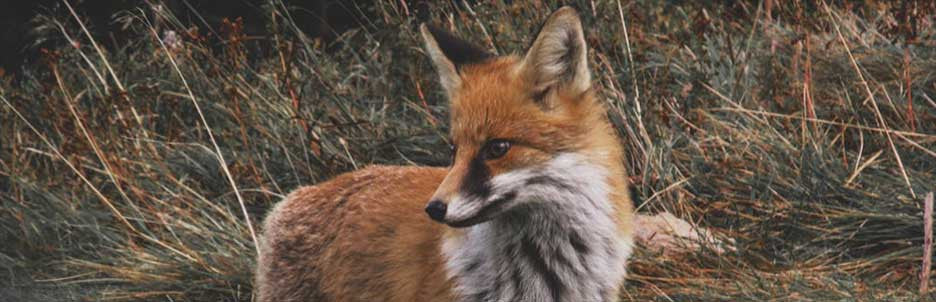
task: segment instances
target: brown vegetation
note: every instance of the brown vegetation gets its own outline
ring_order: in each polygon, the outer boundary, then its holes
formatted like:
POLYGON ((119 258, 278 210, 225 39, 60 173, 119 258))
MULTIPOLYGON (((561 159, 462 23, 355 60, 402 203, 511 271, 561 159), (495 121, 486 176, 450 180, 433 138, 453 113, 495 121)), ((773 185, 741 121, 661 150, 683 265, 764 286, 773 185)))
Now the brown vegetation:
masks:
MULTIPOLYGON (((328 43, 304 38, 276 1, 269 7, 271 35, 253 38, 273 49, 268 55, 252 56, 234 19, 226 30, 216 29, 225 42, 213 44, 190 25, 144 8, 120 15, 138 39, 120 50, 97 47, 70 14, 49 17, 46 24, 74 42, 67 46, 43 51, 43 63, 30 67, 16 83, 7 77, 0 81, 0 264, 4 271, 25 272, 41 286, 82 285, 90 299, 131 300, 249 300, 255 248, 249 221, 256 223, 269 206, 295 187, 321 181, 369 163, 441 165, 447 162, 444 98, 419 40, 412 8, 399 1, 375 2, 371 22, 328 43)), ((870 1, 830 6, 818 1, 778 1, 701 4, 689 1, 576 1, 586 27, 594 80, 623 139, 641 213, 667 212, 710 230, 717 239, 733 239, 732 251, 717 253, 713 247, 675 257, 648 250, 637 250, 622 297, 623 301, 918 300, 924 240, 923 195, 936 189, 936 45, 933 7, 926 2, 905 6, 870 1)), ((450 4, 428 7, 436 23, 502 53, 521 51, 539 23, 559 4, 534 0, 464 6, 450 4)))

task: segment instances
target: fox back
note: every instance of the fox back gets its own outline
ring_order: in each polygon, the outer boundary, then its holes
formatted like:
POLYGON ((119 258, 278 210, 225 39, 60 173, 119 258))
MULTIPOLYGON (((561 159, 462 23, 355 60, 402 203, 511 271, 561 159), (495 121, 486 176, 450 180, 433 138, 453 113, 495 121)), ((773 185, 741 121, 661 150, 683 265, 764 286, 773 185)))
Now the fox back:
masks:
POLYGON ((601 103, 594 94, 587 62, 587 47, 578 15, 572 8, 561 8, 551 15, 525 54, 497 57, 440 29, 422 25, 420 31, 450 105, 452 162, 448 168, 372 167, 343 175, 317 186, 298 189, 277 205, 265 220, 257 273, 258 301, 613 301, 617 297, 631 249, 633 207, 628 193, 621 145, 601 103))

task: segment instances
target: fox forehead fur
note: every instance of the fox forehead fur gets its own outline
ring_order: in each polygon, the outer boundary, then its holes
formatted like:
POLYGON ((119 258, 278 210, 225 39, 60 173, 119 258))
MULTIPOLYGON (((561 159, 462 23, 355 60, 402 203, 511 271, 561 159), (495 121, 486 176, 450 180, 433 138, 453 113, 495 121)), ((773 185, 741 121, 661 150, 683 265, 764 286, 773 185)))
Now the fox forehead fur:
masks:
POLYGON ((498 138, 514 141, 517 149, 510 152, 502 159, 491 163, 497 171, 505 171, 532 163, 541 162, 561 151, 588 150, 604 135, 590 135, 597 131, 614 131, 608 128, 601 127, 605 118, 604 107, 597 103, 590 89, 577 95, 566 95, 548 91, 546 95, 540 95, 529 81, 519 76, 516 70, 520 60, 514 56, 507 56, 483 64, 467 66, 460 73, 463 79, 462 84, 453 91, 450 105, 452 142, 460 147, 458 156, 471 156, 474 150, 488 140, 498 138), (500 164, 507 165, 498 170, 500 164))

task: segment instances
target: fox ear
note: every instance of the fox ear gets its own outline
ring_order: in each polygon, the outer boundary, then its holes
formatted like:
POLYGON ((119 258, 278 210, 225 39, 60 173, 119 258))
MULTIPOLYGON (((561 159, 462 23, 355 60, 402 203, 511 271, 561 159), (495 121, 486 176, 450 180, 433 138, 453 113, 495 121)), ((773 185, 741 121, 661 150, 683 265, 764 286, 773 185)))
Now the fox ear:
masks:
POLYGON ((440 82, 447 95, 451 97, 454 91, 461 83, 461 79, 458 73, 459 68, 469 64, 481 62, 493 56, 484 50, 445 31, 436 27, 422 23, 420 30, 423 37, 426 49, 433 62, 440 78, 440 82))
POLYGON ((520 69, 521 74, 532 86, 534 90, 534 95, 544 95, 551 90, 565 94, 576 95, 583 93, 591 87, 591 77, 587 62, 587 48, 580 19, 576 11, 570 7, 562 7, 553 13, 545 23, 523 59, 520 69))

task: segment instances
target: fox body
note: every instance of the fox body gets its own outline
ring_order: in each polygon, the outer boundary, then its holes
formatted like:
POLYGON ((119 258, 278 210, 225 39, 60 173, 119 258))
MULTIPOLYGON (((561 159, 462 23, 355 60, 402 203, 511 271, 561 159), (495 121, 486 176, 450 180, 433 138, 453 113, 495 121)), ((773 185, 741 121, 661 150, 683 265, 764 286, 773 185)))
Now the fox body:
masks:
POLYGON ((428 53, 439 74, 441 85, 450 101, 453 164, 447 168, 372 166, 317 185, 298 189, 277 205, 265 219, 257 275, 257 296, 262 301, 615 301, 631 249, 633 207, 628 193, 621 145, 602 105, 593 94, 582 27, 575 10, 562 7, 548 19, 525 56, 493 56, 445 32, 423 25, 421 29, 428 53))

